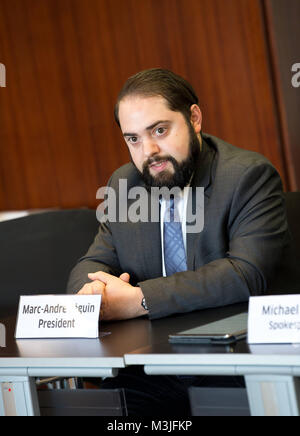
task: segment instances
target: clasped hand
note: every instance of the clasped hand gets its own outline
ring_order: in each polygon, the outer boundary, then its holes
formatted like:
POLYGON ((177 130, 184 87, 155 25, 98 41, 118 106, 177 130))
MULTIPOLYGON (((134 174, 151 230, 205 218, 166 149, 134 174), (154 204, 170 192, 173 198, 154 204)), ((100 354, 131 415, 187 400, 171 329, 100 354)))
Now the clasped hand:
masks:
POLYGON ((138 317, 146 314, 146 312, 141 305, 143 294, 141 288, 132 286, 129 282, 130 278, 129 273, 124 273, 117 277, 101 271, 88 274, 89 279, 93 281, 84 285, 78 294, 90 295, 93 294, 102 294, 100 316, 101 320, 121 320, 138 317))

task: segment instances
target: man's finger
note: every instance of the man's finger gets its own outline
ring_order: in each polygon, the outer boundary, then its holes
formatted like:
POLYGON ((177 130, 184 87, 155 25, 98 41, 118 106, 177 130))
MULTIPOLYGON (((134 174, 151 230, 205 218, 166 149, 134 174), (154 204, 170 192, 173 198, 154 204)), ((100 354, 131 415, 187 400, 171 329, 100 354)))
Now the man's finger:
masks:
POLYGON ((104 293, 105 286, 103 282, 99 281, 94 281, 94 282, 86 284, 83 287, 78 293, 78 294, 85 295, 98 294, 102 294, 103 291, 104 293))
POLYGON ((104 292, 104 286, 106 286, 102 283, 98 281, 97 282, 93 282, 91 285, 93 295, 94 294, 102 294, 103 290, 104 292))
POLYGON ((118 277, 125 282, 129 283, 130 279, 130 275, 127 273, 123 273, 118 277))
POLYGON ((107 284, 107 281, 111 275, 102 271, 98 271, 98 272, 88 274, 88 278, 94 281, 97 280, 99 280, 106 284, 107 284))

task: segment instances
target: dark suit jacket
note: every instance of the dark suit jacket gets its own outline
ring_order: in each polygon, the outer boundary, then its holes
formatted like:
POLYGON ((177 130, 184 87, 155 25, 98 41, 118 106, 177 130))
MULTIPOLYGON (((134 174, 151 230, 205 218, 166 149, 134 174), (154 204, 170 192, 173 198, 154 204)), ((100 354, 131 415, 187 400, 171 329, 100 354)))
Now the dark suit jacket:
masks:
MULTIPOLYGON (((160 224, 151 222, 123 223, 118 222, 101 224, 98 235, 85 256, 81 258, 71 273, 68 285, 68 292, 77 292, 88 280, 87 273, 102 270, 117 275, 127 271, 130 275, 132 284, 140 286, 143 292, 150 311, 149 315, 152 319, 177 313, 247 301, 250 295, 259 295, 264 293, 279 261, 284 247, 287 242, 287 226, 281 180, 276 170, 266 158, 257 153, 237 148, 211 135, 203 134, 203 147, 191 187, 204 187, 204 228, 201 233, 187 233, 187 249, 188 271, 175 274, 168 277, 162 277, 162 266, 160 224)), ((127 179, 129 189, 135 186, 143 186, 138 172, 130 162, 117 170, 112 176, 109 183, 118 193, 118 179, 127 179)))

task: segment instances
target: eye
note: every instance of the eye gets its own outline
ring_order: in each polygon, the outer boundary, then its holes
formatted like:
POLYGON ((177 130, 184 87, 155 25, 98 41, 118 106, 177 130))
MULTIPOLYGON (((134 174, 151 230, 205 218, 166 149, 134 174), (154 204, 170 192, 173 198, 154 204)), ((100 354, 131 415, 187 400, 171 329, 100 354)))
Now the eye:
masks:
POLYGON ((159 126, 161 127, 157 127, 155 130, 155 134, 158 136, 162 136, 167 130, 167 128, 165 127, 159 126))
POLYGON ((136 136, 131 136, 133 137, 128 137, 127 140, 128 143, 133 145, 138 143, 138 137, 136 136))

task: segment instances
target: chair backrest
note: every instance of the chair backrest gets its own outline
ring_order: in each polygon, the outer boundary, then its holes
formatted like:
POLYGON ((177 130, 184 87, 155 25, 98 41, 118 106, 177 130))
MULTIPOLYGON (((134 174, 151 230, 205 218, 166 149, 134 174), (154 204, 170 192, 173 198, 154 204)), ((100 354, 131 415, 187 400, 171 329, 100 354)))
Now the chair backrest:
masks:
POLYGON ((84 209, 76 210, 59 210, 36 214, 0 223, 0 315, 8 315, 16 311, 20 295, 32 294, 65 293, 69 273, 79 258, 86 253, 96 234, 99 225, 96 218, 95 210, 84 209))
POLYGON ((300 192, 290 192, 285 194, 287 214, 287 218, 289 226, 290 236, 290 245, 287 247, 283 256, 281 264, 269 287, 269 294, 293 294, 300 293, 300 192))

